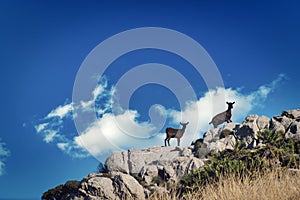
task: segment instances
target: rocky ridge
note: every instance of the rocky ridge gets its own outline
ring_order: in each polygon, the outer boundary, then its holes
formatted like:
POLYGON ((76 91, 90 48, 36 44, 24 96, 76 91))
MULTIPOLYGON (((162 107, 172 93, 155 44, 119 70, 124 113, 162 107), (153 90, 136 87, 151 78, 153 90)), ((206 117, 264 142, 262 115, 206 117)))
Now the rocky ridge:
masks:
POLYGON ((283 132, 285 137, 300 140, 300 109, 296 110, 291 110, 283 111, 281 115, 270 118, 265 116, 251 115, 247 116, 242 123, 236 123, 234 122, 226 124, 219 128, 211 129, 204 134, 204 138, 193 142, 191 146, 187 147, 152 147, 142 150, 130 149, 127 151, 113 153, 105 162, 106 170, 105 172, 89 175, 79 182, 75 182, 69 181, 65 184, 49 190, 43 194, 42 199, 108 199, 146 199, 154 192, 167 192, 165 187, 179 182, 182 177, 195 169, 201 169, 206 161, 208 160, 207 156, 210 151, 223 151, 227 149, 233 150, 238 140, 242 142, 245 147, 250 149, 259 148, 262 144, 258 136, 259 133, 265 130, 269 130, 273 132, 283 132))

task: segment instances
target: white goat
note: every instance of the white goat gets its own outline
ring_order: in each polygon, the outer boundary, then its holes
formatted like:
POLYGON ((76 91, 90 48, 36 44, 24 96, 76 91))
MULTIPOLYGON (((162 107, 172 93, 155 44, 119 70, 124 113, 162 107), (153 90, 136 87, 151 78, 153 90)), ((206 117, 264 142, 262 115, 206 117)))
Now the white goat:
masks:
POLYGON ((165 146, 167 146, 166 142, 168 142, 168 146, 170 146, 170 142, 169 142, 171 138, 177 138, 178 144, 179 147, 180 145, 180 139, 183 135, 185 131, 186 127, 189 123, 190 122, 185 123, 181 123, 180 121, 181 126, 182 124, 182 129, 178 129, 170 128, 171 127, 166 128, 166 133, 165 146))
POLYGON ((228 109, 227 110, 223 112, 218 114, 212 118, 211 122, 209 122, 209 124, 213 123, 214 128, 217 128, 217 126, 225 122, 226 121, 227 123, 232 122, 231 119, 231 115, 232 117, 231 109, 233 108, 233 104, 236 102, 226 102, 228 106, 228 109))

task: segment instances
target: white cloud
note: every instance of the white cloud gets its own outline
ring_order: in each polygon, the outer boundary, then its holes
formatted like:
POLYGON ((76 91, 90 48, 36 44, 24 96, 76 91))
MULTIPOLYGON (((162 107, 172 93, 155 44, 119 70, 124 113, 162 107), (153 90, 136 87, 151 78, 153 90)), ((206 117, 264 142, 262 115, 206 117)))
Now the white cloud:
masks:
POLYGON ((86 150, 86 149, 81 147, 77 145, 74 141, 66 140, 65 142, 61 142, 57 143, 57 147, 64 152, 70 155, 75 158, 82 158, 90 156, 90 155, 86 150))
POLYGON ((105 77, 100 80, 99 85, 95 89, 92 94, 91 100, 86 101, 82 101, 79 106, 75 108, 72 102, 71 103, 67 103, 58 106, 54 109, 42 119, 40 121, 35 127, 36 132, 41 135, 46 143, 55 143, 59 149, 73 157, 86 157, 90 155, 85 149, 83 145, 79 143, 77 137, 71 137, 68 135, 75 135, 68 133, 68 129, 64 135, 63 133, 67 120, 73 120, 75 116, 73 113, 74 109, 81 109, 84 112, 95 112, 95 109, 99 115, 105 114, 110 108, 112 103, 111 97, 115 91, 114 87, 108 88, 107 80, 105 77), (104 103, 99 104, 100 106, 96 107, 94 103, 98 100, 102 99, 106 99, 104 103), (80 144, 81 146, 77 145, 80 144))
POLYGON ((52 142, 55 138, 56 137, 58 137, 57 132, 58 131, 52 130, 48 130, 44 131, 44 140, 47 144, 48 143, 52 142))
POLYGON ((1 137, 0 139, 0 176, 3 175, 4 171, 5 163, 6 158, 9 156, 10 156, 10 151, 6 148, 6 144, 2 142, 1 141, 1 137))
POLYGON ((65 142, 66 143, 60 142, 62 143, 57 143, 57 147, 63 151, 67 151, 69 144, 65 142))
POLYGON ((59 106, 50 112, 46 117, 46 118, 50 119, 48 118, 59 117, 61 119, 65 117, 73 111, 73 107, 72 103, 68 103, 70 104, 66 104, 62 106, 59 106))
POLYGON ((79 109, 80 109, 85 112, 92 112, 96 111, 98 115, 102 115, 108 111, 110 109, 113 102, 112 100, 112 96, 113 96, 115 92, 115 88, 113 87, 112 86, 109 90, 108 87, 108 81, 106 77, 102 77, 101 79, 100 77, 99 83, 94 90, 93 90, 91 99, 87 101, 82 101, 81 100, 79 109), (95 107, 97 104, 95 106, 95 103, 100 99, 106 99, 106 102, 101 104, 101 106, 95 107))
POLYGON ((256 91, 252 93, 251 94, 249 98, 255 99, 257 101, 253 101, 253 105, 258 105, 266 99, 268 94, 271 92, 273 92, 278 86, 280 84, 286 79, 287 79, 285 75, 283 74, 279 74, 277 78, 270 83, 265 85, 260 86, 257 91, 256 91))
POLYGON ((54 117, 48 118, 48 114, 44 119, 40 120, 43 121, 39 124, 35 125, 35 129, 37 133, 41 135, 46 143, 50 143, 58 139, 64 138, 64 136, 60 133, 63 127, 64 123, 66 123, 66 121, 65 121, 59 117, 60 118, 54 117))
POLYGON ((114 150, 118 150, 125 149, 132 147, 137 148, 144 148, 149 146, 158 145, 162 145, 163 141, 161 138, 162 135, 155 132, 155 127, 145 122, 140 123, 136 119, 138 116, 138 111, 128 110, 122 114, 116 115, 116 116, 110 113, 106 114, 101 118, 94 123, 81 135, 74 138, 76 144, 82 147, 87 149, 93 156, 99 157, 105 153, 110 152, 114 150))
POLYGON ((10 151, 5 147, 7 145, 5 143, 1 142, 1 137, 0 139, 0 157, 8 157, 10 155, 10 151))
POLYGON ((105 87, 106 89, 105 85, 98 85, 93 92, 93 96, 91 100, 87 101, 81 101, 81 105, 83 109, 90 109, 93 104, 95 101, 97 97, 98 96, 102 93, 105 92, 105 87))
MULTIPOLYGON (((138 122, 139 114, 137 110, 127 110, 119 109, 118 115, 111 113, 111 107, 113 103, 112 96, 116 92, 114 86, 109 87, 106 80, 100 83, 95 89, 89 101, 81 102, 80 107, 84 112, 90 112, 95 110, 99 115, 96 121, 91 122, 81 135, 69 137, 62 133, 63 124, 62 121, 64 117, 69 115, 73 108, 72 103, 57 107, 46 116, 41 124, 35 126, 37 132, 43 134, 45 142, 55 142, 58 148, 64 152, 74 157, 84 157, 89 155, 87 151, 91 154, 99 159, 101 156, 106 155, 112 151, 116 150, 132 148, 145 148, 151 146, 159 146, 164 145, 165 133, 161 133, 149 122, 138 122), (95 108, 90 107, 97 101, 101 101, 101 104, 96 104, 95 108), (51 120, 54 116, 58 116, 60 120, 51 120)), ((175 128, 180 128, 179 122, 190 122, 182 139, 181 145, 190 145, 192 141, 199 138, 206 131, 213 127, 208 124, 214 115, 227 109, 226 101, 235 101, 234 107, 232 113, 232 120, 239 122, 243 120, 245 116, 257 106, 262 104, 268 96, 278 85, 285 76, 279 74, 278 78, 269 84, 260 86, 257 90, 247 94, 243 93, 242 89, 222 88, 218 88, 208 91, 196 101, 187 102, 184 108, 180 111, 178 110, 165 108, 160 105, 155 106, 156 111, 167 118, 169 125, 175 128)), ((171 140, 171 144, 175 145, 177 140, 171 140)))
POLYGON ((35 126, 35 128, 38 133, 45 129, 48 125, 50 123, 41 123, 43 124, 39 124, 35 126))

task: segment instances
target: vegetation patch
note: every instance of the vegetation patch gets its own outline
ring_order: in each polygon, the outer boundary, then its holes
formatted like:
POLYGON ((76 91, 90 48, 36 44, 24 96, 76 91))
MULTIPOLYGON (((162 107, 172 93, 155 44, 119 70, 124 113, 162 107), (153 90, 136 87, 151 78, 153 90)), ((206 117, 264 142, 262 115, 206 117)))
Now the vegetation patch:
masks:
POLYGON ((292 169, 299 169, 300 157, 299 158, 300 148, 300 141, 292 139, 285 139, 283 132, 267 131, 258 133, 258 141, 259 143, 258 148, 252 149, 246 149, 240 140, 238 140, 234 149, 235 150, 227 150, 220 152, 211 151, 209 154, 209 159, 205 164, 204 168, 200 170, 196 170, 183 177, 179 186, 180 190, 187 194, 196 190, 200 186, 204 186, 207 184, 215 183, 228 175, 240 178, 242 181, 244 177, 251 179, 255 179, 259 175, 279 168, 292 169))
POLYGON ((64 184, 58 186, 54 188, 49 190, 43 194, 42 199, 45 200, 54 200, 67 199, 68 194, 77 193, 78 189, 80 185, 80 181, 73 180, 69 180, 71 181, 68 181, 64 184))

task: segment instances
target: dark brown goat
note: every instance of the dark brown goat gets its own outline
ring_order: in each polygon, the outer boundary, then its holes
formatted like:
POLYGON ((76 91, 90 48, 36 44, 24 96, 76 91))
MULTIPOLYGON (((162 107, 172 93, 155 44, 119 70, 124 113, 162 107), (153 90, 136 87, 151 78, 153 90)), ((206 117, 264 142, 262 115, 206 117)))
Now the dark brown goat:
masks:
POLYGON ((179 147, 180 145, 180 139, 183 135, 185 131, 186 127, 189 123, 190 122, 185 123, 181 123, 180 121, 181 126, 182 124, 182 129, 178 129, 170 128, 171 127, 166 128, 166 133, 165 146, 167 146, 166 142, 167 143, 168 141, 168 146, 170 146, 170 142, 169 142, 171 138, 177 138, 178 144, 179 147))

